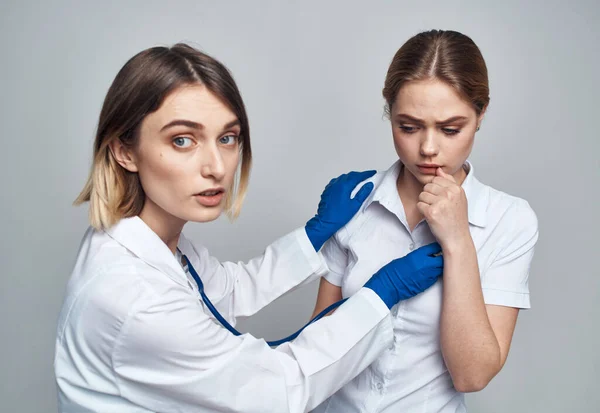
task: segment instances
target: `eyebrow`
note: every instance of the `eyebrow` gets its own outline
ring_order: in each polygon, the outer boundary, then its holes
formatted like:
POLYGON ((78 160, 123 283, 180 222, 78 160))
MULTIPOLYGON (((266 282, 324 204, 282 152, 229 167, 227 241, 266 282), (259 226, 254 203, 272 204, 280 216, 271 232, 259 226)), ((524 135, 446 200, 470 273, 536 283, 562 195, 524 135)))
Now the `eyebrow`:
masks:
MULTIPOLYGON (((173 127, 178 126, 185 126, 190 128, 199 130, 204 129, 204 125, 193 121, 182 119, 177 119, 168 123, 161 128, 160 132, 173 127)), ((231 128, 235 126, 241 126, 241 125, 238 119, 236 119, 224 125, 223 130, 231 128)))
MULTIPOLYGON (((436 122, 437 125, 442 125, 447 124, 458 121, 464 121, 468 119, 467 117, 463 116, 455 116, 444 120, 436 122)), ((423 120, 406 114, 400 113, 395 116, 395 118, 407 119, 408 120, 419 124, 423 124, 426 122, 423 120)))

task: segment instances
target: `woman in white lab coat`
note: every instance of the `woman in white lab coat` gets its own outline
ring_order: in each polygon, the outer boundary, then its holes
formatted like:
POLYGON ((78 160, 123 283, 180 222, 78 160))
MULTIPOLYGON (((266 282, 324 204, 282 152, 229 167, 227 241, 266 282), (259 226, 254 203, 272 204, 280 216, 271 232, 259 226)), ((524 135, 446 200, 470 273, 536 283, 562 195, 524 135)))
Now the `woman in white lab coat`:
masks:
POLYGON ((55 368, 61 412, 303 412, 315 407, 360 372, 392 343, 392 328, 388 310, 399 301, 413 296, 432 286, 443 270, 439 244, 432 244, 380 268, 359 291, 332 315, 310 325, 296 340, 273 349, 262 340, 247 334, 235 336, 218 323, 200 298, 199 285, 227 321, 234 323, 236 317, 252 315, 281 295, 328 272, 319 251, 322 245, 354 216, 373 187, 366 183, 352 199, 354 187, 374 172, 348 174, 331 181, 323 193, 316 216, 303 227, 267 246, 263 255, 247 263, 221 263, 181 233, 186 221, 209 222, 225 211, 235 216, 239 211, 248 180, 251 155, 248 121, 238 89, 224 65, 187 45, 146 49, 129 60, 118 74, 108 92, 100 116, 90 177, 76 203, 89 202, 91 226, 84 236, 66 294, 57 329, 55 368), (194 268, 202 282, 193 279, 194 268))

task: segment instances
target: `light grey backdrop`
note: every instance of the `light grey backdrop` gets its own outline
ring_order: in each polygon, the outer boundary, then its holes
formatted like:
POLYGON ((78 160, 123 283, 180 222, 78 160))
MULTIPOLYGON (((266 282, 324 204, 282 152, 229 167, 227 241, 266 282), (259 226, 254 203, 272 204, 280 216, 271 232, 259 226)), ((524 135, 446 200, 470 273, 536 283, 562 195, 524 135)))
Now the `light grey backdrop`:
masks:
MULTIPOLYGON (((136 2, 27 2, 5 0, 0 4, 1 154, 1 271, 0 410, 23 413, 56 411, 52 365, 56 319, 65 286, 86 222, 86 208, 70 206, 87 178, 94 131, 105 92, 119 68, 135 53, 150 46, 188 41, 222 60, 233 72, 247 104, 251 124, 255 161, 249 194, 241 217, 233 225, 224 220, 205 225, 190 225, 186 231, 221 259, 236 260, 254 257, 272 240, 303 224, 314 212, 322 189, 331 177, 352 169, 386 169, 396 158, 387 124, 382 118, 383 101, 380 93, 387 67, 397 48, 415 32, 433 28, 455 29, 470 35, 482 49, 490 71, 491 104, 471 158, 481 181, 527 199, 538 214, 541 234, 531 274, 532 310, 521 313, 507 366, 483 392, 467 397, 471 412, 594 412, 599 407, 600 275, 598 258, 600 142, 598 119, 600 16, 598 1, 521 2, 452 1, 435 5, 431 2, 278 2, 150 1, 136 2)), ((316 284, 288 296, 240 325, 258 335, 276 339, 301 325, 313 310, 316 284)))

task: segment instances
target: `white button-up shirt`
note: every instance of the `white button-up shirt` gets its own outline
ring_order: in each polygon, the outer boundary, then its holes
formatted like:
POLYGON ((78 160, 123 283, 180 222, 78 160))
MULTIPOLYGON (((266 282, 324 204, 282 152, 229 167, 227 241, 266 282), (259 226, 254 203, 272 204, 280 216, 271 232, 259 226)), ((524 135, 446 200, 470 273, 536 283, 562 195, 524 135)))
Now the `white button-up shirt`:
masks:
MULTIPOLYGON (((393 332, 388 309, 372 290, 362 289, 333 315, 310 326, 293 342, 271 350, 264 341, 247 334, 235 336, 217 324, 200 299, 196 284, 188 279, 180 263, 162 241, 140 218, 124 219, 108 231, 89 230, 84 237, 67 291, 58 326, 55 359, 60 412, 261 412, 305 412, 315 407, 370 364, 392 343, 393 332)), ((249 316, 294 287, 311 281, 327 271, 322 256, 316 254, 303 228, 280 239, 266 249, 264 255, 247 263, 220 263, 201 246, 191 243, 182 234, 178 247, 188 258, 202 279, 207 295, 226 319, 234 323, 237 316, 249 316)))
MULTIPOLYGON (((447 413, 466 412, 464 396, 455 390, 442 356, 440 344, 440 321, 443 279, 439 279, 434 286, 414 298, 401 302, 392 308, 394 331, 394 344, 372 365, 314 411, 320 413, 391 412, 447 413)), ((484 299, 486 304, 525 308, 530 306, 528 282, 529 268, 538 234, 536 216, 526 201, 506 194, 481 183, 475 178, 472 166, 468 161, 465 166, 468 173, 462 185, 468 201, 468 217, 471 234, 476 248, 484 299)), ((347 297, 357 292, 370 276, 389 261, 407 254, 417 248, 435 241, 425 220, 410 231, 402 203, 397 192, 396 182, 402 165, 398 161, 390 169, 371 178, 375 188, 359 213, 326 244, 323 251, 331 271, 326 277, 328 281, 341 287, 343 296, 347 297)))

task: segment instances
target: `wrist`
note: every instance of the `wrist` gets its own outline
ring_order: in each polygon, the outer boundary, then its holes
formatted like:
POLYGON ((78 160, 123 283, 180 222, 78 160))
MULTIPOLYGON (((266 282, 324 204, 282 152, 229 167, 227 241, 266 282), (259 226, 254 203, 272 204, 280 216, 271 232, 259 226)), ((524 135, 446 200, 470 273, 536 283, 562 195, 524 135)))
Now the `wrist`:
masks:
POLYGON ((364 288, 367 288, 373 291, 386 306, 390 310, 398 302, 389 294, 385 294, 381 285, 376 284, 367 282, 364 286, 364 288))
POLYGON ((475 249, 473 241, 469 231, 460 235, 444 241, 443 242, 439 241, 445 258, 455 255, 463 254, 475 249))
POLYGON ((319 218, 314 218, 309 221, 305 226, 306 233, 316 252, 318 252, 321 248, 333 234, 329 231, 324 230, 320 224, 317 220, 319 218))

